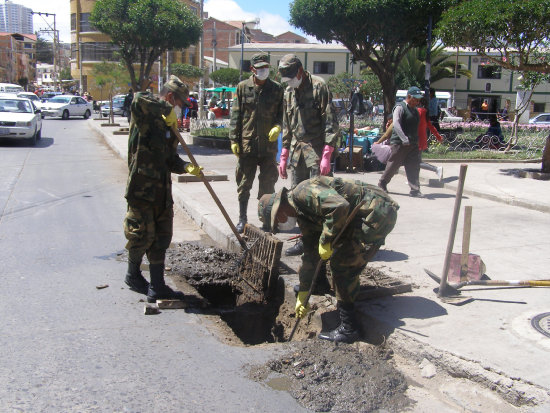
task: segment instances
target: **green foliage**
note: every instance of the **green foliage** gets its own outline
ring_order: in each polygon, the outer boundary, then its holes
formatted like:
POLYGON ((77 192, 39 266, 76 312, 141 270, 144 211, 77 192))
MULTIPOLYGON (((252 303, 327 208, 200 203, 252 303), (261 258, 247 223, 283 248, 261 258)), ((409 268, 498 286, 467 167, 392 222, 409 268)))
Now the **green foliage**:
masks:
POLYGON ((350 97, 352 89, 359 86, 362 94, 366 98, 372 97, 375 102, 380 101, 382 97, 382 87, 377 77, 369 70, 367 69, 362 71, 359 75, 352 75, 348 72, 344 72, 329 78, 327 82, 330 90, 334 96, 338 96, 347 99, 350 97))
POLYGON ((436 33, 447 46, 472 48, 480 55, 486 57, 498 65, 511 70, 550 73, 550 61, 548 57, 537 55, 537 50, 547 49, 550 45, 548 39, 550 23, 550 2, 537 0, 471 0, 458 2, 459 4, 445 12, 437 27, 436 33))
POLYGON ((197 129, 192 131, 191 134, 194 136, 199 136, 204 137, 215 138, 228 139, 229 137, 229 128, 200 128, 202 129, 197 129))
POLYGON ((98 0, 95 4, 91 17, 91 23, 100 31, 110 36, 113 43, 120 48, 119 52, 128 69, 134 90, 143 90, 148 86, 150 74, 154 63, 165 50, 183 49, 198 42, 202 31, 202 22, 186 5, 178 1, 168 0, 98 0), (139 73, 135 74, 134 63, 138 63, 139 73))
POLYGON ((29 83, 29 79, 27 77, 23 77, 18 79, 18 84, 22 86, 22 87, 26 89, 26 88, 29 83))
POLYGON ((204 71, 197 67, 192 65, 179 63, 174 63, 170 65, 170 72, 175 75, 181 78, 188 80, 194 80, 199 78, 203 76, 204 71))
POLYGON ((100 90, 102 95, 104 90, 111 96, 126 90, 129 79, 128 73, 126 69, 122 64, 103 61, 102 63, 95 64, 92 71, 96 84, 100 90))
MULTIPOLYGON (((213 72, 209 75, 210 79, 216 83, 225 86, 234 86, 239 83, 240 73, 239 69, 229 68, 222 68, 213 72)), ((243 80, 251 76, 253 74, 249 72, 242 72, 243 80)))
MULTIPOLYGON (((423 46, 410 49, 400 64, 396 76, 396 82, 399 89, 407 89, 412 86, 416 86, 423 89, 425 81, 425 66, 427 47, 423 46)), ((454 55, 446 54, 444 45, 439 45, 432 48, 430 55, 431 64, 430 69, 430 83, 446 78, 454 78, 455 66, 454 55)), ((471 78, 472 74, 469 70, 461 68, 460 63, 457 72, 458 76, 463 76, 471 78)))
POLYGON ((426 41, 428 16, 431 16, 434 22, 438 21, 442 12, 455 0, 294 0, 290 7, 290 23, 323 42, 339 41, 349 49, 356 61, 363 61, 378 78, 383 89, 385 107, 390 109, 394 106, 396 90, 395 76, 400 62, 410 48, 421 45, 426 41))
POLYGON ((36 50, 36 61, 42 63, 53 64, 53 43, 47 42, 42 37, 38 36, 35 44, 36 50))
POLYGON ((66 67, 61 70, 59 76, 61 81, 62 80, 72 80, 73 78, 71 74, 71 72, 70 67, 66 67))

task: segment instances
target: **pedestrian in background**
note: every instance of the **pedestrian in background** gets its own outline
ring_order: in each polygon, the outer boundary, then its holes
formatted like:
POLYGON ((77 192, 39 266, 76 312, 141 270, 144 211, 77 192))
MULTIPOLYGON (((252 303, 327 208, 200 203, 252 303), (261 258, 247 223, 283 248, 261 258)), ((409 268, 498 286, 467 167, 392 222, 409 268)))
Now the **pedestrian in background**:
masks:
POLYGON ((429 89, 430 96, 429 103, 428 102, 429 119, 437 130, 440 131, 439 119, 441 112, 438 99, 436 97, 436 92, 434 88, 429 89))
POLYGON ((387 185, 398 170, 401 165, 404 165, 408 183, 411 189, 410 195, 414 197, 421 197, 419 178, 419 171, 421 158, 418 143, 418 136, 419 114, 417 108, 419 102, 422 97, 422 93, 418 87, 411 87, 407 92, 407 98, 395 107, 392 114, 393 122, 393 130, 390 138, 391 150, 391 154, 378 184, 380 188, 387 192, 387 185))
POLYGON ((239 207, 239 221, 236 228, 241 234, 247 221, 247 208, 251 190, 258 166, 260 170, 258 178, 259 184, 257 199, 267 193, 273 193, 278 176, 276 157, 278 149, 277 141, 282 128, 283 116, 283 97, 284 91, 282 86, 269 78, 270 67, 268 54, 261 53, 253 56, 251 60, 251 66, 252 76, 238 84, 236 92, 236 99, 231 114, 230 129, 231 150, 237 157, 236 178, 239 207))
MULTIPOLYGON (((284 105, 283 140, 279 166, 279 174, 283 179, 287 179, 287 162, 289 162, 292 173, 291 187, 293 188, 301 182, 314 176, 331 174, 331 157, 334 150, 340 142, 340 132, 330 90, 322 78, 312 75, 304 69, 299 58, 293 54, 287 54, 280 59, 279 68, 282 82, 288 84, 284 96, 284 105)), ((300 240, 294 247, 287 249, 286 255, 300 255, 303 250, 303 244, 300 240)))
POLYGON ((133 90, 129 89, 128 93, 125 97, 123 103, 123 110, 126 115, 128 121, 130 124, 131 116, 131 106, 133 99, 133 90))
POLYGON ((149 92, 136 92, 131 106, 132 116, 128 145, 128 159, 129 173, 125 196, 128 206, 124 222, 124 231, 127 239, 128 267, 125 282, 132 290, 147 295, 148 302, 154 302, 158 299, 184 299, 184 293, 170 289, 164 282, 164 269, 165 253, 171 242, 173 229, 173 206, 171 173, 181 174, 186 172, 198 176, 201 168, 182 160, 177 153, 178 139, 170 129, 177 126, 177 118, 174 110, 175 106, 183 107, 186 103, 189 89, 175 76, 171 76, 162 88, 159 99, 149 92), (150 283, 143 277, 140 267, 144 254, 149 259, 150 283))
POLYGON ((299 284, 296 306, 296 316, 301 318, 305 316, 309 309, 305 302, 319 259, 328 260, 333 278, 337 300, 337 306, 340 317, 340 325, 334 330, 320 334, 319 338, 337 342, 351 343, 359 339, 359 327, 355 317, 354 303, 360 289, 359 275, 366 265, 374 256, 395 224, 399 207, 389 196, 378 188, 360 181, 321 176, 302 181, 290 191, 283 187, 278 193, 264 195, 260 200, 258 208, 259 219, 275 233, 283 227, 288 229, 297 221, 303 235, 304 249, 301 266, 299 270, 299 284), (334 238, 339 234, 352 210, 363 200, 367 201, 359 210, 354 219, 344 231, 336 245, 333 244, 334 238))

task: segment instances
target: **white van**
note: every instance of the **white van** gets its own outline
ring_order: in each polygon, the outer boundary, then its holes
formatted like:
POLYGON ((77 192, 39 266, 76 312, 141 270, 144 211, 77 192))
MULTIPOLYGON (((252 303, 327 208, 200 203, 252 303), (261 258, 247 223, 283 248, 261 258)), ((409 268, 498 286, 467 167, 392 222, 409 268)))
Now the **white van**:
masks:
MULTIPOLYGON (((439 105, 442 108, 446 108, 451 106, 451 93, 442 91, 436 91, 436 98, 438 99, 439 105)), ((406 98, 407 94, 407 90, 398 90, 396 96, 396 103, 403 101, 406 98)))
POLYGON ((15 94, 26 91, 24 89, 24 88, 19 85, 15 84, 5 83, 0 83, 0 93, 8 93, 15 94))

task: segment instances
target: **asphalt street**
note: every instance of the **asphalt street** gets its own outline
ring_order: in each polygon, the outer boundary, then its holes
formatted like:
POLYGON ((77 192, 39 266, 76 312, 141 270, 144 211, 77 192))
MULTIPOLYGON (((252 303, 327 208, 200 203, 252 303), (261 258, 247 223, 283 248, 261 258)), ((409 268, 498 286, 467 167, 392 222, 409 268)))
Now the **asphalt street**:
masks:
MULTIPOLYGON (((34 147, 8 142, 0 142, 0 276, 2 283, 0 338, 0 412, 194 412, 217 411, 231 412, 260 411, 284 412, 303 410, 288 393, 277 391, 248 379, 246 364, 261 364, 274 355, 275 349, 271 346, 242 347, 225 345, 208 327, 212 322, 199 315, 182 311, 165 311, 155 316, 144 316, 141 296, 128 290, 123 283, 126 264, 117 258, 124 248, 122 221, 126 206, 123 196, 127 173, 126 166, 82 120, 73 119, 66 121, 46 119, 41 141, 34 147)), ((196 226, 179 226, 176 236, 199 236, 196 226)))

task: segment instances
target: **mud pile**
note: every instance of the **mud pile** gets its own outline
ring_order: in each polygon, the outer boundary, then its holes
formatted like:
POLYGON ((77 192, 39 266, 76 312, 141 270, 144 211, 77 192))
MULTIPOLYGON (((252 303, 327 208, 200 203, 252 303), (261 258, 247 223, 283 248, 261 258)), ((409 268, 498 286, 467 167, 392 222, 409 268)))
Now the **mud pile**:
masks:
POLYGON ((309 340, 304 342, 291 343, 292 352, 280 358, 270 361, 264 366, 255 368, 250 372, 253 379, 264 382, 271 387, 288 391, 300 404, 309 409, 321 412, 370 412, 383 411, 394 412, 403 411, 411 402, 404 394, 407 388, 405 377, 392 365, 392 351, 384 346, 374 346, 364 343, 351 345, 341 344, 337 345, 323 340, 309 340))

